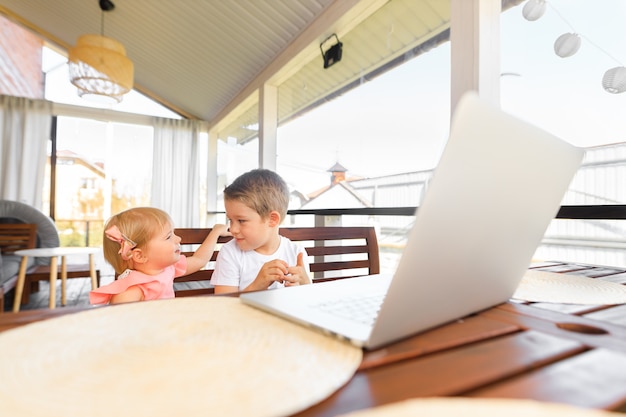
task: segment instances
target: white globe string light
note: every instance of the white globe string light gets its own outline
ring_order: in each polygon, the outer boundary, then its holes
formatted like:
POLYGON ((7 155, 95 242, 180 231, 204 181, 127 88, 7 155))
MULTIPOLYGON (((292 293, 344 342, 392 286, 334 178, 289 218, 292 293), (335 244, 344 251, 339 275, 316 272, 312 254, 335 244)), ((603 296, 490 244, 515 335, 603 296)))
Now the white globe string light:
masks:
MULTIPOLYGON (((604 90, 610 93, 615 94, 626 92, 626 67, 607 52, 595 44, 585 37, 585 40, 619 64, 619 66, 607 70, 603 76, 602 83, 604 90)), ((577 53, 581 46, 582 41, 581 36, 576 32, 571 24, 550 4, 553 11, 572 29, 573 33, 565 33, 559 36, 554 43, 554 50, 556 55, 563 58, 569 57, 577 53)), ((527 20, 532 21, 539 19, 544 15, 548 4, 547 0, 528 0, 522 10, 523 17, 527 20)))
POLYGON ((622 66, 610 69, 606 71, 603 77, 602 84, 605 90, 610 93, 615 94, 622 93, 626 91, 626 68, 622 66))
POLYGON ((530 21, 534 21, 542 17, 545 12, 546 8, 546 0, 529 0, 524 6, 522 11, 524 18, 530 21))
POLYGON ((554 50, 557 55, 563 58, 569 57, 573 55, 580 49, 581 43, 581 39, 579 35, 574 33, 565 33, 557 38, 554 44, 554 50))

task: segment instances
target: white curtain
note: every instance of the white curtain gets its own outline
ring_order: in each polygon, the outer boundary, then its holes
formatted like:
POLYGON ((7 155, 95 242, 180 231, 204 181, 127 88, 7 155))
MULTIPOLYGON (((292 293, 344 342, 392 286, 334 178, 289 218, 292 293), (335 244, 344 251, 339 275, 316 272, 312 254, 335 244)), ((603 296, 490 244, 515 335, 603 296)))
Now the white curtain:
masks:
POLYGON ((0 199, 22 202, 38 209, 42 207, 42 194, 45 177, 47 146, 50 136, 52 113, 52 103, 47 101, 8 96, 0 96, 0 130, 1 134, 0 161, 0 199))
POLYGON ((167 212, 172 218, 175 227, 200 227, 200 214, 199 209, 200 192, 199 185, 199 163, 198 146, 200 122, 188 120, 181 120, 156 118, 154 124, 153 173, 151 197, 151 205, 167 212))

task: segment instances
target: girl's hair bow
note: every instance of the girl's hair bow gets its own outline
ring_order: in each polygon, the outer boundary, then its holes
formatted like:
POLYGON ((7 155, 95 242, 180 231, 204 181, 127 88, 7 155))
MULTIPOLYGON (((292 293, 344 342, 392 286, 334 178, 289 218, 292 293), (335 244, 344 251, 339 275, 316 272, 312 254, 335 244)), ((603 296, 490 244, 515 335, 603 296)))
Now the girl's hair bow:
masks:
POLYGON ((131 250, 137 246, 137 245, 134 241, 130 239, 122 233, 116 225, 113 225, 105 231, 105 235, 107 238, 120 244, 120 249, 118 252, 124 260, 129 260, 132 256, 131 250))

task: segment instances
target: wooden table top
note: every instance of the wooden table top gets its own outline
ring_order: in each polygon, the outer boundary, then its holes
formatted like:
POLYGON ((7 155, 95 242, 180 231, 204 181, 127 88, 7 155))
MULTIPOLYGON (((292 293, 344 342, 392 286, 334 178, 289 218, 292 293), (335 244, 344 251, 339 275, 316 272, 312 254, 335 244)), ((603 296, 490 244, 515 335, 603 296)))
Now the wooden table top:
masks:
MULTIPOLYGON (((626 412, 626 305, 600 306, 509 302, 374 351, 366 351, 359 370, 349 382, 324 401, 302 412, 296 416, 331 416, 416 397, 451 396, 494 398, 520 398, 563 403, 576 406, 626 412)), ((545 263, 534 267, 544 271, 570 273, 626 284, 626 270, 568 263, 545 263)), ((61 315, 85 311, 85 307, 67 307, 53 310, 38 310, 0 314, 0 331, 61 315)))

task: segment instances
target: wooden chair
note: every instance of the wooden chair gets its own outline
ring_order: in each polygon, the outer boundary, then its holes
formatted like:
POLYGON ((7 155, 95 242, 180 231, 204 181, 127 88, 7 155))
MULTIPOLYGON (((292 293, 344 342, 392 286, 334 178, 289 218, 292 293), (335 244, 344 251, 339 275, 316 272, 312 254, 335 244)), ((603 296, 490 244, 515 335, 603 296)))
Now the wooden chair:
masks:
POLYGON ((36 224, 19 223, 11 224, 0 224, 0 253, 4 255, 9 255, 18 250, 35 248, 37 235, 37 228, 36 224))
POLYGON ((14 252, 23 249, 31 249, 36 247, 37 237, 37 225, 29 223, 16 223, 6 224, 0 223, 0 253, 3 257, 2 264, 10 262, 16 265, 10 270, 15 272, 9 277, 3 277, 4 282, 0 284, 0 313, 4 312, 4 294, 15 288, 17 281, 20 260, 20 256, 13 256, 14 252))
POLYGON ((379 251, 376 233, 374 227, 293 227, 293 228, 280 228, 280 234, 304 246, 310 258, 310 270, 313 275, 314 282, 320 282, 342 278, 376 274, 380 273, 379 251))
MULTIPOLYGON (((314 283, 357 276, 375 274, 380 273, 379 252, 376 234, 374 227, 289 227, 280 229, 280 234, 292 240, 300 243, 306 250, 309 256, 311 277, 314 283)), ((175 279, 175 292, 177 297, 214 293, 209 283, 220 246, 229 241, 232 237, 221 237, 218 241, 218 245, 206 269, 175 279)), ((190 246, 185 247, 183 253, 189 256, 206 237, 211 229, 207 228, 178 228, 175 232, 182 239, 181 244, 190 246)))

